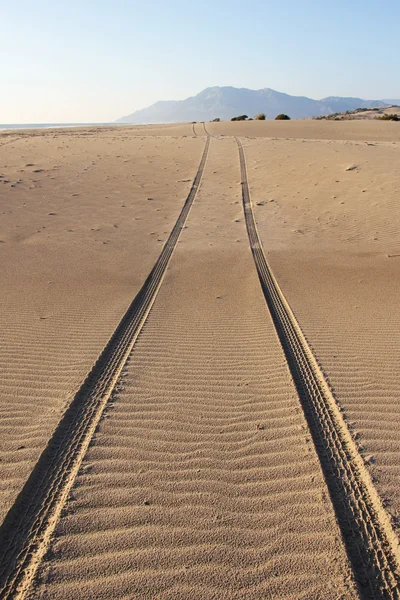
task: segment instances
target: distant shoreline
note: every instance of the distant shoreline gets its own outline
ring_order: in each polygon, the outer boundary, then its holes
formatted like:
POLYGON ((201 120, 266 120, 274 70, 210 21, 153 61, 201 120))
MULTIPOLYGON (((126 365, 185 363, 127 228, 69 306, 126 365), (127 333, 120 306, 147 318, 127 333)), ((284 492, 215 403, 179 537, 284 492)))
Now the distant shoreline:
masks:
POLYGON ((26 129, 36 129, 59 128, 86 127, 110 126, 113 125, 118 126, 118 123, 36 123, 32 124, 0 124, 0 131, 4 131, 26 129))

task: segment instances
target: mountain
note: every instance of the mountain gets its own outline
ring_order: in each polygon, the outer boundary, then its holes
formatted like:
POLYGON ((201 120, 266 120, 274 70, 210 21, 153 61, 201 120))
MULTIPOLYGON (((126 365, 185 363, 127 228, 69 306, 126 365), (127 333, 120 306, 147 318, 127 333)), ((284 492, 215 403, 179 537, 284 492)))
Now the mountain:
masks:
MULTIPOLYGON (((339 112, 344 112, 348 110, 355 110, 358 108, 371 108, 384 106, 386 105, 385 101, 373 100, 363 100, 359 98, 345 97, 327 97, 317 102, 324 104, 323 105, 326 112, 323 114, 329 114, 339 112)), ((311 116, 317 116, 316 114, 311 116)))
POLYGON ((400 99, 385 99, 382 101, 390 105, 396 106, 400 106, 400 99))
POLYGON ((120 118, 116 122, 138 124, 183 122, 188 121, 208 121, 218 117, 222 120, 228 120, 234 116, 241 114, 252 116, 263 111, 268 119, 274 119, 278 113, 286 113, 292 118, 305 118, 356 109, 362 107, 369 108, 386 105, 384 101, 374 100, 367 101, 357 98, 330 97, 319 100, 315 100, 301 96, 291 96, 268 88, 257 90, 229 87, 211 87, 204 90, 195 96, 179 101, 159 101, 147 108, 139 110, 125 117, 120 118))

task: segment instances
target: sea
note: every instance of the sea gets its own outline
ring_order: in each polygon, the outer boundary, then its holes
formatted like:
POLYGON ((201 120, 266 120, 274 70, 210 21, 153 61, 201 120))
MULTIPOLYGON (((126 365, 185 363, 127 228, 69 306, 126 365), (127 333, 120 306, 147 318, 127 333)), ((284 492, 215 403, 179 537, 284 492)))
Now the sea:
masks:
POLYGON ((23 124, 0 124, 0 130, 10 130, 29 129, 63 127, 77 127, 100 126, 111 126, 109 125, 117 126, 121 124, 116 123, 35 123, 31 124, 27 123, 23 124))

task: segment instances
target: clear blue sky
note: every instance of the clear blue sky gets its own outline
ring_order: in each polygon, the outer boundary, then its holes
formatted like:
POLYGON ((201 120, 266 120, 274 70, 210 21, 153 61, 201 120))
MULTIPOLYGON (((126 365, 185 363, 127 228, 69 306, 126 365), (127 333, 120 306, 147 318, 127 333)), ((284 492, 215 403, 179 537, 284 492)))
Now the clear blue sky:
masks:
POLYGON ((1 27, 0 40, 0 123, 111 121, 161 99, 183 99, 213 85, 230 85, 256 89, 268 87, 291 94, 319 98, 329 95, 356 96, 369 99, 400 98, 399 58, 400 54, 400 0, 388 0, 380 7, 378 0, 289 0, 280 2, 268 0, 149 0, 145 2, 134 0, 0 0, 1 27))

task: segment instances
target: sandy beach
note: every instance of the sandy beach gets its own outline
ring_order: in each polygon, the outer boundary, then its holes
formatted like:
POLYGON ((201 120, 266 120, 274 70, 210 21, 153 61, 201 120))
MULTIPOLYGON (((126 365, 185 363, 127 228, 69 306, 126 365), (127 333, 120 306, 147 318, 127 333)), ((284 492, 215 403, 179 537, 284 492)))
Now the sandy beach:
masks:
POLYGON ((398 299, 400 288, 399 193, 400 124, 391 122, 306 120, 85 128, 0 132, 1 379, 0 384, 0 549, 3 560, 1 598, 68 599, 317 599, 396 598, 399 590, 400 444, 398 299))
POLYGON ((1 371, 1 516, 6 514, 64 411, 151 269, 188 193, 202 149, 201 141, 189 138, 185 140, 119 137, 118 132, 59 131, 33 132, 15 141, 13 137, 5 136, 8 144, 0 148, 0 188, 2 207, 0 234, 2 284, 0 288, 2 345, 0 357, 1 371))

